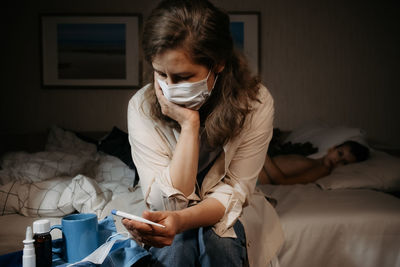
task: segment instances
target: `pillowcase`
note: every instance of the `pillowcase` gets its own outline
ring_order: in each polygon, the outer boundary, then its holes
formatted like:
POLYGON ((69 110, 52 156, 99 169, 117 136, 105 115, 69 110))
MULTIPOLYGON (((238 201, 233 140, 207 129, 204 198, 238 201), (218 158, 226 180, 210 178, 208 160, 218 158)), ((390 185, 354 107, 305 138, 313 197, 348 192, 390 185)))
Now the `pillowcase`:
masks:
POLYGON ((76 134, 70 131, 61 128, 57 126, 52 126, 49 131, 45 147, 45 151, 56 151, 73 154, 77 156, 88 157, 95 157, 97 152, 97 148, 95 144, 86 142, 79 138, 78 138, 76 134))
POLYGON ((313 122, 304 125, 301 127, 292 131, 286 139, 285 142, 299 143, 303 143, 310 142, 314 146, 318 148, 318 152, 308 157, 313 158, 319 158, 323 156, 327 153, 328 149, 349 140, 355 141, 368 147, 367 143, 365 140, 366 134, 362 129, 349 127, 345 126, 329 126, 321 122, 313 122))
POLYGON ((368 160, 339 167, 333 170, 331 174, 316 181, 315 183, 325 190, 338 189, 373 189, 381 191, 390 192, 400 191, 400 158, 392 156, 382 151, 371 151, 370 157, 368 160))
POLYGON ((124 184, 127 187, 132 187, 134 183, 136 176, 136 172, 119 159, 117 157, 106 154, 100 154, 99 160, 97 165, 93 169, 93 177, 95 177, 96 181, 103 184, 112 182, 116 182, 120 184, 124 184))

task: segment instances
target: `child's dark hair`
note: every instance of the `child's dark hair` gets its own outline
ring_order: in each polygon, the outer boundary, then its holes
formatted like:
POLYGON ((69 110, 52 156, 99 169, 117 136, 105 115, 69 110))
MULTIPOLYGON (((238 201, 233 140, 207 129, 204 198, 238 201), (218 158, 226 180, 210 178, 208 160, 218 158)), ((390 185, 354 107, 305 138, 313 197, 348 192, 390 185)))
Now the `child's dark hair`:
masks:
POLYGON ((367 160, 369 157, 370 152, 368 147, 365 146, 357 142, 349 140, 350 141, 346 141, 336 147, 348 146, 350 148, 350 152, 355 156, 357 162, 359 162, 367 160))

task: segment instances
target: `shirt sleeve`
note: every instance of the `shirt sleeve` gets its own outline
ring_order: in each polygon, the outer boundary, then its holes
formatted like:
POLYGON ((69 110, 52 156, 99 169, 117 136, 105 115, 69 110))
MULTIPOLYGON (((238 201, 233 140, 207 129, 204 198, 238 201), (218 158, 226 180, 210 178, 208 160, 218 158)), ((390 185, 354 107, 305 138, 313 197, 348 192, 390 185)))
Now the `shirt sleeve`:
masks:
POLYGON ((142 92, 138 91, 137 96, 132 97, 128 105, 128 124, 129 140, 131 147, 132 157, 137 169, 140 179, 140 183, 143 193, 146 205, 153 210, 160 210, 181 209, 187 207, 190 200, 199 200, 194 189, 192 194, 187 197, 180 191, 173 187, 169 172, 169 164, 172 157, 172 153, 171 149, 173 140, 158 127, 142 110, 141 97, 142 92))
POLYGON ((264 86, 259 90, 265 90, 261 95, 261 103, 257 104, 253 112, 249 117, 241 133, 233 143, 232 148, 227 148, 226 157, 231 159, 227 168, 225 176, 205 197, 212 197, 218 199, 225 207, 225 213, 223 218, 214 227, 215 232, 221 236, 235 236, 234 231, 229 231, 238 218, 242 213, 242 209, 247 203, 248 197, 254 193, 255 188, 259 173, 264 163, 268 148, 269 143, 272 137, 274 112, 273 99, 264 86))

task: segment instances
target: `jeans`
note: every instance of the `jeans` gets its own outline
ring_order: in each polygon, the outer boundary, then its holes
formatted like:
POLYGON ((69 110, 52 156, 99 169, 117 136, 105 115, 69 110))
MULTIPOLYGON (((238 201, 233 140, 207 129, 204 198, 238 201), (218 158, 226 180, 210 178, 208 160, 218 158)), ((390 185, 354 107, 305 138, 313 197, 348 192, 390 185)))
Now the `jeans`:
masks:
POLYGON ((233 227, 238 238, 220 237, 214 233, 211 227, 203 227, 186 231, 175 236, 174 240, 171 246, 160 248, 151 247, 149 251, 152 255, 152 262, 151 266, 162 267, 186 267, 195 266, 210 267, 214 266, 223 267, 227 266, 238 267, 248 266, 245 234, 243 226, 238 220, 233 227))

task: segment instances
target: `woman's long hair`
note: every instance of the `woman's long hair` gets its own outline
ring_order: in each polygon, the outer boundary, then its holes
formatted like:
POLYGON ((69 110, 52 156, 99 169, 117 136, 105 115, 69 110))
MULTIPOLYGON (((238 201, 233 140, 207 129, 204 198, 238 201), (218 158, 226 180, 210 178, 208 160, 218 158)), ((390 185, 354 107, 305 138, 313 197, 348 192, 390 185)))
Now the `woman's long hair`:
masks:
MULTIPOLYGON (((151 64, 156 56, 170 49, 183 49, 190 57, 194 63, 202 65, 212 69, 219 65, 224 65, 223 71, 218 74, 218 79, 210 97, 199 110, 201 123, 205 128, 209 145, 213 147, 221 146, 238 134, 245 121, 246 115, 251 112, 251 102, 257 100, 259 85, 259 79, 252 75, 244 58, 234 50, 230 29, 229 16, 205 0, 164 0, 152 12, 145 24, 143 36, 143 47, 145 59, 151 64)), ((151 118, 168 124, 172 127, 179 129, 179 124, 162 113, 154 90, 146 90, 145 99, 150 105, 150 114, 151 118)))

